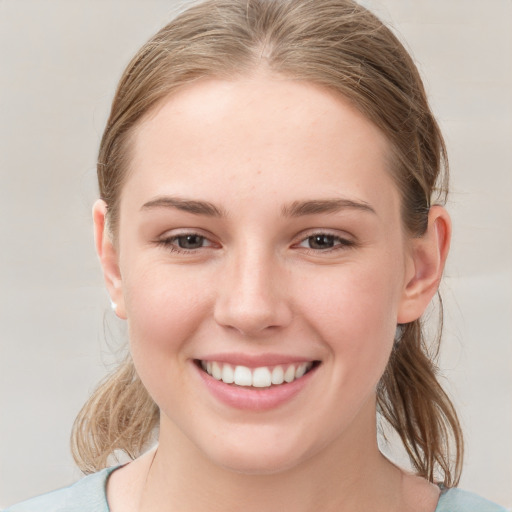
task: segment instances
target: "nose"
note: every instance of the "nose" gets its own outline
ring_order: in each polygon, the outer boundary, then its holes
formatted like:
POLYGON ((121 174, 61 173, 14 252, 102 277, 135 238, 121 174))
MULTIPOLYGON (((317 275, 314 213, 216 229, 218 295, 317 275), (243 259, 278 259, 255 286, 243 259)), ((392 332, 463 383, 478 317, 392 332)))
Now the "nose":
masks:
POLYGON ((214 310, 215 321, 221 326, 232 329, 247 337, 262 336, 288 325, 292 318, 292 311, 290 302, 287 298, 286 270, 270 255, 242 253, 232 258, 227 262, 220 282, 214 310))

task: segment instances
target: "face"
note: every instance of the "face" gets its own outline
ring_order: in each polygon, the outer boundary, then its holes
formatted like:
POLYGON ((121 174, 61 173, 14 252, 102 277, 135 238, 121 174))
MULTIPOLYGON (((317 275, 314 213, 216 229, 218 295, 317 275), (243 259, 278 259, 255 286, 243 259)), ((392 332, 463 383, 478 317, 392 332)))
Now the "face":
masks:
POLYGON ((119 315, 128 319, 131 349, 135 365, 145 386, 161 409, 161 441, 176 435, 191 453, 224 467, 247 472, 282 471, 324 453, 364 445, 375 432, 375 390, 389 357, 397 323, 407 321, 408 287, 416 272, 411 248, 402 228, 399 196, 390 174, 387 142, 382 134, 344 99, 316 86, 277 77, 261 76, 231 82, 210 80, 195 84, 170 97, 136 129, 130 172, 121 194, 118 242, 112 253, 114 267, 111 290, 119 315))

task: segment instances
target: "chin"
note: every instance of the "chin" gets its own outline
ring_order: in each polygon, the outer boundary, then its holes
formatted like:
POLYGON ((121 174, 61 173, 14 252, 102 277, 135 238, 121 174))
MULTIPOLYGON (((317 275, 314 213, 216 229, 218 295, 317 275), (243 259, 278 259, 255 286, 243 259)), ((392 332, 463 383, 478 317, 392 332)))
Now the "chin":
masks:
POLYGON ((217 446, 215 451, 206 454, 210 461, 226 470, 241 474, 252 475, 269 475, 284 472, 298 466, 305 460, 310 458, 304 447, 296 443, 292 443, 287 446, 275 441, 253 439, 252 441, 241 444, 233 444, 229 446, 217 446))
POLYGON ((274 456, 270 457, 265 454, 263 455, 260 453, 253 456, 247 456, 238 453, 236 457, 229 457, 224 456, 219 465, 226 470, 236 473, 246 475, 271 475, 285 472, 301 464, 301 459, 295 456, 291 457, 281 456, 274 456))

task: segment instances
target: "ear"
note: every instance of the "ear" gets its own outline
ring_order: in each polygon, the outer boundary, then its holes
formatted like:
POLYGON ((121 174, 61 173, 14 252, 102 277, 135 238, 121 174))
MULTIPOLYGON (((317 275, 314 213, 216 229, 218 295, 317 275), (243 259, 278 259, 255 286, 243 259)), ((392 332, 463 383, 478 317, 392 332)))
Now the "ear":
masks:
POLYGON ((97 200, 93 207, 93 212, 95 243, 96 249, 103 271, 106 286, 112 302, 115 304, 114 311, 119 318, 126 319, 123 291, 122 290, 122 280, 119 265, 118 251, 114 244, 106 222, 107 204, 102 200, 97 200))
POLYGON ((449 215, 443 207, 436 205, 430 208, 428 219, 428 225, 426 233, 422 237, 412 239, 411 246, 411 255, 412 263, 411 270, 406 279, 398 314, 397 323, 402 324, 411 322, 419 318, 425 310, 438 289, 441 279, 449 249, 451 236, 451 223, 449 215))

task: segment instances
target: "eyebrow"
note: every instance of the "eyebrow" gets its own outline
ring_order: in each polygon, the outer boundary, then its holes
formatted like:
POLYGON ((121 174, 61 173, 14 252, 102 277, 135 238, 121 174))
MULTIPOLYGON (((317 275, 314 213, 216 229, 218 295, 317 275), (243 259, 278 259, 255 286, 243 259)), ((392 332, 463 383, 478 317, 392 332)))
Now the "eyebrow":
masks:
POLYGON ((356 201, 344 198, 334 198, 332 199, 313 200, 299 201, 295 201, 289 205, 283 207, 282 212, 283 216, 290 217, 296 217, 319 214, 326 213, 334 213, 346 209, 354 209, 376 214, 376 211, 367 203, 363 201, 356 201))
POLYGON ((226 216, 225 212, 224 212, 213 204, 209 202, 171 196, 162 196, 151 200, 142 206, 141 210, 160 208, 172 208, 198 215, 202 215, 214 217, 219 217, 226 216))
MULTIPOLYGON (((375 210, 367 203, 363 201, 356 201, 344 198, 335 198, 331 199, 295 201, 288 205, 283 206, 282 210, 282 215, 286 217, 298 217, 326 213, 334 213, 346 209, 354 209, 376 214, 375 210)), ((172 208, 197 215, 201 215, 213 217, 226 217, 227 213, 220 208, 209 202, 171 196, 161 196, 149 201, 142 206, 141 210, 145 210, 159 208, 172 208)))

